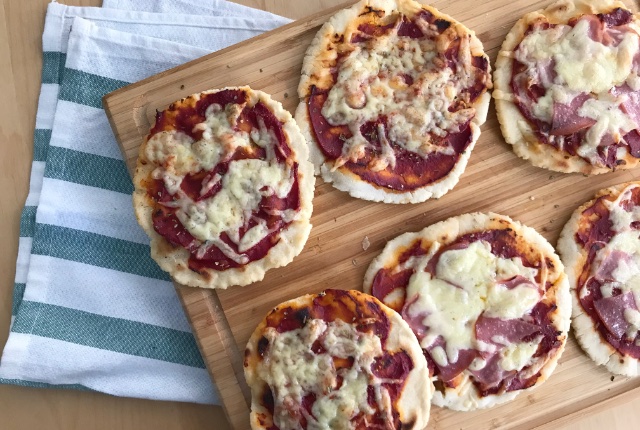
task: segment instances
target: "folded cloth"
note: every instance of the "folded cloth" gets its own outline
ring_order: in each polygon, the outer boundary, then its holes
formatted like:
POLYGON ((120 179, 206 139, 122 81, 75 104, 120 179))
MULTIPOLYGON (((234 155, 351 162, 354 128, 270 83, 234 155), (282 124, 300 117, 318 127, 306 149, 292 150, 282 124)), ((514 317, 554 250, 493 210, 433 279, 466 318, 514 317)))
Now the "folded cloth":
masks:
POLYGON ((43 39, 43 83, 38 106, 30 193, 22 217, 20 246, 11 332, 0 363, 0 382, 25 385, 85 388, 123 396, 211 403, 218 401, 169 278, 150 259, 147 239, 134 221, 130 196, 132 186, 101 105, 103 95, 122 86, 280 25, 288 20, 249 20, 231 17, 197 17, 174 14, 168 15, 90 8, 68 7, 52 2, 48 10, 43 39), (162 36, 173 41, 149 37, 144 35, 162 36))
POLYGON ((60 79, 65 62, 68 39, 72 21, 76 16, 88 19, 102 27, 110 28, 135 34, 152 36, 200 47, 211 51, 219 49, 289 22, 290 20, 280 17, 274 20, 249 19, 234 17, 215 17, 174 14, 169 15, 85 7, 71 7, 51 2, 48 8, 43 37, 43 59, 42 82, 34 135, 34 160, 32 166, 29 192, 21 218, 21 227, 12 312, 13 317, 19 306, 26 282, 36 210, 39 199, 44 167, 54 114, 56 110, 60 79))
POLYGON ((253 9, 225 0, 206 0, 198 2, 190 0, 103 0, 102 7, 106 8, 163 13, 178 13, 198 15, 204 14, 218 16, 239 16, 250 18, 283 19, 281 17, 258 9, 253 9))

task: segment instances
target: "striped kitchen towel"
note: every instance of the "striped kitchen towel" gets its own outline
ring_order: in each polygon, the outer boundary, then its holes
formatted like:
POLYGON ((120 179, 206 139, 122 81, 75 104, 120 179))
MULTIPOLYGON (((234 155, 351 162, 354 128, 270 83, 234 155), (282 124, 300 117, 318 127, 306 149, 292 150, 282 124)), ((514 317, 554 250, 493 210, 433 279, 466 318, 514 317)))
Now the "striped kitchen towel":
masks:
POLYGON ((282 18, 243 18, 228 16, 200 16, 72 7, 51 3, 48 10, 43 38, 43 71, 34 142, 34 158, 29 195, 22 215, 11 332, 0 362, 0 382, 36 386, 52 386, 91 389, 115 395, 216 404, 216 395, 169 278, 150 259, 147 239, 134 220, 131 204, 132 185, 101 105, 101 96, 115 89, 288 22, 282 18))
POLYGON ((282 18, 276 15, 257 9, 250 8, 225 0, 204 0, 196 2, 192 0, 103 0, 102 7, 124 10, 128 10, 161 13, 177 13, 197 15, 226 16, 241 16, 247 18, 256 18, 281 20, 282 18))

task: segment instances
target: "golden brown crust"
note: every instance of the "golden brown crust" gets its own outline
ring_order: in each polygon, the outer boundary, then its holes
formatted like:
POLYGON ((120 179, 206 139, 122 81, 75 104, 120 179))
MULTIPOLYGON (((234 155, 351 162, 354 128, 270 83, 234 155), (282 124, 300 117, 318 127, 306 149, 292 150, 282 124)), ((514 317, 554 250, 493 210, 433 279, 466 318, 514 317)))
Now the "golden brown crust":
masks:
MULTIPOLYGON (((264 404, 265 393, 271 390, 265 380, 261 378, 258 371, 267 347, 259 344, 268 326, 272 327, 286 315, 291 315, 299 311, 313 315, 314 300, 325 300, 332 303, 354 303, 362 309, 372 309, 385 315, 389 323, 389 332, 382 350, 392 354, 399 351, 407 352, 413 363, 413 367, 408 376, 396 404, 400 419, 404 426, 401 428, 420 430, 425 428, 429 417, 430 401, 433 391, 433 386, 429 378, 427 364, 417 340, 404 320, 395 312, 373 297, 357 291, 328 290, 322 293, 305 295, 285 302, 275 307, 257 326, 248 342, 245 352, 244 365, 245 378, 252 391, 252 400, 250 420, 252 429, 256 430, 260 429, 265 430, 272 424, 272 416, 264 404), (343 293, 346 297, 336 296, 343 293)), ((371 323, 371 318, 358 314, 352 321, 344 321, 354 325, 371 323)), ((304 320, 303 326, 314 320, 310 317, 304 320)))
MULTIPOLYGON (((471 410, 491 407, 513 399, 521 392, 533 389, 546 381, 555 368, 565 346, 568 334, 571 311, 571 300, 569 294, 569 286, 560 260, 553 248, 542 236, 533 229, 502 215, 491 213, 471 213, 454 217, 427 227, 420 232, 403 234, 388 242, 381 254, 374 259, 367 270, 364 280, 364 292, 372 293, 373 280, 381 269, 393 269, 399 266, 398 257, 418 244, 425 251, 430 250, 434 244, 445 245, 452 243, 462 236, 472 233, 481 233, 491 230, 511 229, 519 240, 515 242, 518 252, 534 261, 545 260, 547 281, 550 286, 541 300, 548 304, 555 304, 557 308, 549 313, 551 323, 562 333, 561 338, 562 343, 540 368, 540 375, 534 385, 527 389, 482 396, 472 386, 469 375, 465 373, 458 375, 456 389, 440 384, 441 388, 434 392, 433 404, 457 410, 471 410)), ((406 297, 390 294, 382 302, 397 310, 404 306, 406 297)))
POLYGON ((471 106, 477 111, 470 124, 471 130, 471 142, 447 175, 433 182, 409 191, 400 191, 381 186, 364 180, 344 166, 338 166, 334 160, 325 157, 316 140, 307 106, 312 87, 329 89, 334 85, 331 70, 340 54, 350 51, 352 44, 342 42, 350 39, 360 24, 384 25, 389 22, 395 22, 395 16, 399 12, 410 18, 424 10, 437 18, 451 23, 450 27, 439 37, 439 43, 446 45, 452 40, 460 37, 469 41, 468 49, 472 56, 486 56, 482 44, 474 32, 447 15, 430 6, 423 5, 413 0, 363 0, 348 9, 344 9, 329 19, 320 29, 306 52, 303 63, 301 79, 297 90, 301 101, 294 115, 310 147, 310 158, 315 167, 315 173, 341 191, 345 191, 354 197, 372 201, 378 201, 397 204, 422 202, 431 198, 439 198, 454 187, 457 183, 466 166, 471 153, 480 135, 480 126, 485 122, 491 95, 486 91, 492 87, 489 76, 486 88, 471 106))
POLYGON ((246 87, 239 87, 207 91, 192 95, 176 102, 172 106, 175 113, 194 105, 204 95, 230 89, 240 89, 246 91, 253 103, 260 101, 283 123, 283 130, 288 140, 288 144, 292 151, 291 160, 298 163, 298 180, 300 196, 300 208, 295 220, 280 232, 280 240, 270 250, 264 258, 250 262, 237 268, 232 268, 222 271, 205 268, 199 273, 188 268, 189 251, 180 246, 175 246, 155 231, 152 220, 152 213, 156 203, 149 195, 148 186, 152 181, 152 173, 157 166, 148 159, 146 154, 147 140, 141 145, 134 178, 133 205, 138 222, 151 239, 151 255, 161 268, 169 273, 174 280, 184 285, 196 287, 225 289, 233 285, 245 285, 261 280, 267 270, 288 264, 300 253, 308 237, 311 227, 310 220, 314 187, 313 167, 308 160, 308 149, 293 118, 280 104, 265 93, 246 87))
MULTIPOLYGON (((501 47, 495 64, 493 97, 496 105, 496 110, 502 133, 507 143, 511 144, 515 153, 520 157, 531 162, 535 166, 566 173, 578 172, 585 174, 600 174, 614 170, 605 166, 595 166, 579 156, 570 154, 540 141, 532 126, 513 101, 515 96, 511 89, 512 66, 514 51, 523 39, 528 28, 533 24, 540 21, 555 24, 567 24, 571 19, 586 14, 606 14, 617 8, 628 9, 623 2, 609 0, 560 0, 545 9, 529 13, 522 17, 508 33, 501 47)), ((614 169, 632 169, 640 163, 640 159, 634 157, 627 153, 622 164, 614 169)), ((640 14, 635 14, 633 19, 638 22, 640 14)))
POLYGON ((585 210, 593 206, 596 201, 602 197, 609 201, 615 201, 626 188, 640 186, 640 181, 621 184, 599 190, 593 199, 583 204, 575 210, 563 228, 558 241, 557 248, 565 267, 571 291, 572 309, 572 327, 578 343, 596 364, 603 365, 611 372, 628 376, 640 376, 640 361, 620 353, 605 340, 601 336, 595 325, 595 321, 584 311, 579 299, 578 280, 582 276, 589 252, 576 241, 576 234, 590 224, 589 220, 582 214, 585 210))

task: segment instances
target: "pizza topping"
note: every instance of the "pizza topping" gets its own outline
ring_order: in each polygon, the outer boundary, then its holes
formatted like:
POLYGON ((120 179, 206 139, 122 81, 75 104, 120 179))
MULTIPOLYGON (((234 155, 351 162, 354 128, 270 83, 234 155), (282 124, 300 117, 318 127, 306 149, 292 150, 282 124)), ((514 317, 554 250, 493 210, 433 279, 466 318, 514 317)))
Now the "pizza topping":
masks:
MULTIPOLYGON (((471 349, 482 350, 487 348, 482 340, 478 339, 474 330, 480 316, 507 320, 521 317, 535 306, 540 299, 540 292, 532 281, 537 271, 536 269, 524 267, 519 258, 505 259, 496 256, 492 253, 490 244, 483 241, 472 242, 466 249, 448 251, 441 254, 434 274, 419 270, 411 277, 407 290, 407 297, 412 306, 405 311, 409 314, 421 313, 425 315, 421 325, 429 328, 421 343, 425 350, 441 335, 446 342, 446 351, 447 362, 455 363, 458 359, 458 351, 471 349), (500 280, 515 278, 516 274, 525 277, 530 282, 523 282, 512 288, 507 288, 500 280)), ((502 335, 507 333, 494 332, 494 337, 485 340, 498 342, 502 341, 511 342, 502 335)))
MULTIPOLYGON (((388 135, 390 140, 402 147, 424 157, 432 153, 442 152, 451 155, 453 148, 432 143, 429 136, 433 134, 444 138, 448 132, 456 132, 476 114, 472 108, 452 112, 448 110, 461 89, 472 85, 468 77, 454 79, 454 71, 448 68, 440 72, 421 70, 436 55, 435 43, 430 40, 423 41, 407 38, 376 38, 375 50, 368 50, 364 47, 357 46, 341 64, 337 82, 329 92, 321 114, 334 126, 348 124, 351 136, 344 141, 342 154, 333 166, 338 168, 349 160, 355 162, 370 144, 360 131, 362 126, 383 116, 387 117, 388 130, 385 134, 384 124, 378 124, 378 136, 388 135), (405 75, 410 77, 413 84, 409 87, 405 75), (418 64, 418 70, 413 69, 418 64)), ((376 170, 384 170, 390 161, 376 170)))
MULTIPOLYGON (((609 297, 603 298, 594 302, 594 307, 598 316, 607 329, 616 339, 620 339, 625 336, 631 323, 627 320, 627 315, 632 318, 638 311, 632 292, 627 293, 609 297)), ((635 333, 633 333, 633 338, 635 338, 635 333)))
POLYGON ((532 339, 541 333, 541 327, 526 321, 522 318, 516 319, 505 319, 488 317, 481 315, 477 320, 475 324, 475 335, 478 340, 488 344, 505 345, 509 345, 515 342, 521 342, 525 339, 532 339))
POLYGON ((618 27, 617 22, 623 22, 631 16, 627 11, 621 11, 606 15, 585 15, 566 24, 552 24, 537 22, 530 26, 525 36, 514 52, 513 74, 511 83, 515 96, 516 105, 533 126, 541 141, 581 157, 592 164, 613 167, 629 152, 636 157, 634 134, 627 138, 629 133, 639 128, 638 99, 640 65, 635 59, 638 55, 640 44, 638 33, 630 27, 618 27))
POLYGON ((266 328, 265 335, 270 345, 258 370, 258 374, 271 388, 275 398, 274 417, 274 424, 283 429, 299 428, 301 414, 306 420, 308 428, 333 428, 334 424, 342 424, 350 421, 359 414, 371 414, 375 411, 368 403, 367 389, 370 385, 377 389, 381 401, 383 397, 381 382, 372 370, 375 358, 383 355, 379 338, 372 333, 363 333, 339 319, 327 324, 322 320, 315 319, 310 321, 302 328, 282 333, 272 328, 266 328), (302 406, 302 402, 306 393, 314 394, 315 399, 308 413, 302 406), (334 358, 343 359, 351 358, 353 361, 350 367, 336 369, 334 358), (319 354, 313 352, 310 348, 318 339, 325 352, 319 354), (342 382, 338 387, 338 376, 342 382))
POLYGON ((633 15, 630 11, 619 7, 616 7, 613 11, 606 14, 598 14, 598 16, 607 26, 612 27, 624 25, 630 23, 633 15))
POLYGON ((173 107, 159 114, 145 149, 147 160, 157 166, 150 176, 159 183, 148 193, 160 207, 153 215, 154 228, 171 243, 187 248, 192 255, 189 264, 191 270, 199 271, 203 267, 221 270, 242 265, 263 257, 276 242, 279 231, 297 218, 299 205, 297 178, 297 164, 287 159, 290 154, 280 121, 259 101, 250 107, 246 92, 234 90, 226 90, 205 95, 192 106, 173 107))
POLYGON ((394 267, 380 269, 372 279, 372 294, 401 313, 418 338, 433 373, 447 387, 457 387, 467 374, 481 396, 522 389, 535 384, 539 370, 550 356, 562 343, 561 334, 549 320, 555 306, 545 304, 551 262, 535 254, 523 252, 521 239, 510 229, 491 230, 463 235, 444 245, 438 242, 426 243, 420 240, 405 248, 398 256, 394 267))
POLYGON ((280 332, 285 332, 303 327, 309 319, 320 318, 329 322, 339 319, 346 321, 359 321, 358 329, 362 331, 373 331, 381 340, 384 347, 389 331, 389 320, 380 307, 371 305, 364 306, 352 297, 348 291, 327 289, 324 293, 315 298, 312 307, 297 309, 285 309, 281 312, 270 314, 267 318, 267 326, 275 328, 280 332))
POLYGON ((355 33, 336 48, 337 54, 334 78, 330 88, 311 87, 309 97, 309 114, 316 139, 324 155, 333 161, 333 170, 344 166, 366 181, 392 190, 412 190, 439 179, 449 173, 460 155, 470 142, 469 122, 477 115, 473 103, 490 85, 488 62, 484 56, 473 57, 469 46, 470 36, 424 10, 411 18, 398 13, 390 24, 361 24, 355 33), (426 163, 432 165, 420 171, 436 170, 423 180, 415 165, 426 163), (409 174, 409 180, 390 181, 389 177, 405 178, 405 173, 409 174))
POLYGON ((603 324, 596 324, 603 338, 622 353, 640 358, 640 346, 635 343, 640 337, 639 314, 637 304, 640 303, 640 242, 635 225, 640 219, 640 187, 634 184, 625 188, 615 199, 604 196, 596 200, 592 206, 583 211, 585 219, 577 233, 578 243, 588 251, 588 255, 577 283, 578 295, 581 304, 586 313, 603 324), (605 229, 604 233, 595 233, 605 229))
MULTIPOLYGON (((343 294, 337 294, 337 302, 298 309, 285 308, 267 318, 268 325, 261 340, 261 361, 256 372, 267 384, 274 400, 273 421, 275 428, 287 429, 300 428, 334 428, 357 429, 359 423, 368 428, 368 424, 376 423, 385 428, 397 428, 397 412, 393 412, 393 404, 399 397, 401 388, 413 366, 411 358, 402 350, 394 353, 384 352, 384 343, 375 330, 365 330, 361 323, 367 320, 366 314, 376 305, 361 308, 366 312, 352 322, 346 322, 340 317, 335 317, 334 312, 342 308, 346 315, 350 312, 342 307, 348 304, 343 294), (321 319, 311 317, 313 313, 322 314, 321 319)), ((327 296, 333 296, 337 291, 327 289, 327 296)))

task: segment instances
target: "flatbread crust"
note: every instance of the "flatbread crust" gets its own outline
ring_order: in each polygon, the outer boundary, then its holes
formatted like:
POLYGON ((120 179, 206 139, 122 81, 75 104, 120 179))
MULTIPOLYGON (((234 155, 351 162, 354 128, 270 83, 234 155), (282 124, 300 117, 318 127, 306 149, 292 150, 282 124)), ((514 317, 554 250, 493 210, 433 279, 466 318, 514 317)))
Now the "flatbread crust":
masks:
MULTIPOLYGON (((250 420, 252 429, 256 430, 269 428, 273 421, 273 415, 264 405, 265 394, 272 391, 268 384, 260 375, 260 368, 266 347, 261 342, 271 319, 276 319, 299 312, 308 316, 306 309, 314 308, 314 301, 327 295, 330 303, 347 303, 348 309, 373 308, 375 313, 380 312, 384 314, 389 322, 388 336, 382 350, 391 354, 403 351, 407 353, 413 362, 413 368, 408 374, 396 404, 402 428, 420 430, 426 427, 429 418, 430 402, 434 387, 429 378, 427 364, 417 340, 406 322, 395 312, 373 297, 354 290, 345 291, 339 290, 327 290, 321 293, 305 295, 282 303, 274 308, 257 326, 249 340, 245 351, 244 368, 245 378, 251 390, 252 398, 250 420), (344 293, 344 297, 337 296, 344 293)), ((352 321, 344 321, 355 326, 372 324, 371 318, 366 318, 358 314, 352 321)), ((314 319, 305 317, 301 327, 308 325, 314 319)), ((342 428, 350 428, 342 423, 332 423, 342 428)))
MULTIPOLYGON (((306 52, 303 63, 301 79, 298 88, 298 94, 301 101, 295 113, 296 120, 309 145, 311 162, 315 165, 315 175, 321 175, 324 181, 332 183, 335 188, 347 192, 352 196, 366 200, 397 204, 422 202, 432 198, 439 198, 455 186, 465 169, 471 153, 480 135, 480 126, 485 123, 491 96, 486 90, 473 104, 476 113, 471 122, 471 142, 460 155, 458 161, 447 175, 425 186, 404 192, 387 188, 365 181, 344 166, 335 169, 333 160, 327 158, 320 149, 315 137, 307 105, 311 87, 315 85, 323 88, 332 82, 331 69, 337 58, 336 35, 351 34, 357 27, 357 20, 361 15, 375 11, 384 11, 384 17, 398 11, 408 16, 413 16, 422 10, 427 11, 437 18, 451 22, 450 32, 462 35, 467 35, 469 39, 468 48, 473 56, 486 56, 482 44, 473 31, 432 7, 424 5, 412 0, 363 0, 347 9, 341 10, 328 20, 318 32, 306 52)), ((489 73, 487 89, 492 87, 489 73)))
POLYGON ((161 268, 169 273, 176 282, 185 285, 195 287, 224 289, 234 285, 246 285, 263 279, 267 270, 287 265, 300 253, 309 235, 311 228, 310 221, 315 182, 312 165, 308 160, 308 148, 291 114, 283 108, 281 104, 262 91, 256 91, 246 86, 209 90, 198 94, 194 94, 172 104, 171 109, 179 109, 185 106, 192 106, 205 95, 227 90, 241 90, 246 92, 252 105, 262 102, 282 124, 282 129, 292 152, 289 159, 298 164, 297 176, 299 187, 299 195, 300 207, 293 221, 279 233, 279 240, 262 259, 256 260, 236 268, 231 268, 221 271, 205 268, 200 274, 188 268, 189 251, 183 247, 174 245, 155 231, 152 220, 154 202, 149 196, 145 183, 151 176, 156 166, 148 160, 145 154, 148 137, 141 146, 133 181, 135 188, 133 195, 133 202, 136 218, 151 240, 151 255, 161 268))
MULTIPOLYGON (((513 52, 523 39, 527 30, 532 23, 542 19, 554 24, 565 24, 574 17, 586 14, 605 14, 617 8, 628 9, 623 2, 609 0, 559 0, 545 9, 526 14, 517 22, 507 35, 498 54, 495 65, 493 97, 495 101, 497 117, 506 142, 512 145, 514 152, 520 157, 531 162, 534 166, 565 173, 602 174, 613 170, 605 166, 595 166, 579 156, 570 154, 539 141, 531 125, 513 101, 514 96, 511 86, 513 52)), ((636 167, 640 160, 627 153, 622 164, 618 165, 614 169, 630 169, 636 167)), ((640 15, 635 13, 631 24, 636 31, 640 31, 637 23, 640 15)))
MULTIPOLYGON (((488 408, 512 400, 521 392, 532 390, 546 381, 555 368, 565 347, 570 323, 571 307, 568 282, 564 273, 562 263, 551 245, 535 230, 505 216, 493 213, 470 213, 447 219, 427 227, 421 231, 414 233, 405 233, 388 242, 381 254, 373 260, 364 277, 364 292, 376 295, 372 288, 376 276, 381 269, 391 269, 398 266, 398 257, 414 247, 419 240, 423 250, 431 249, 433 243, 444 245, 454 242, 459 237, 472 233, 480 233, 492 230, 511 229, 522 241, 520 251, 530 257, 544 258, 546 262, 546 278, 550 286, 540 300, 550 304, 555 304, 556 309, 549 312, 550 321, 559 333, 558 339, 561 343, 548 357, 539 369, 539 376, 533 385, 528 388, 511 391, 503 391, 483 397, 473 385, 468 369, 456 377, 457 384, 455 388, 446 386, 435 376, 436 389, 432 401, 434 405, 462 411, 488 408)), ((396 290, 388 295, 381 301, 396 310, 401 310, 404 318, 406 294, 396 290)), ((429 250, 426 255, 430 258, 433 254, 429 250)))
POLYGON ((597 192, 594 198, 577 208, 563 228, 557 244, 558 251, 564 264, 571 290, 572 310, 572 327, 578 343, 596 364, 605 366, 610 372, 632 377, 640 375, 640 360, 622 354, 609 344, 600 334, 596 328, 594 320, 585 312, 579 300, 577 282, 582 272, 589 252, 578 244, 575 238, 581 224, 587 222, 583 218, 582 213, 593 205, 595 201, 601 197, 617 198, 625 189, 631 186, 640 186, 640 182, 628 182, 603 189, 597 192))

